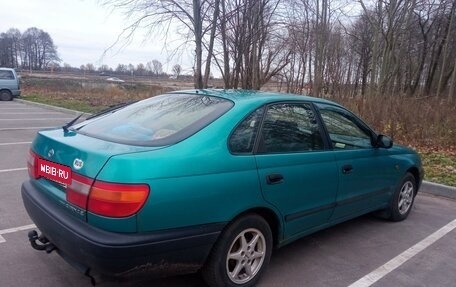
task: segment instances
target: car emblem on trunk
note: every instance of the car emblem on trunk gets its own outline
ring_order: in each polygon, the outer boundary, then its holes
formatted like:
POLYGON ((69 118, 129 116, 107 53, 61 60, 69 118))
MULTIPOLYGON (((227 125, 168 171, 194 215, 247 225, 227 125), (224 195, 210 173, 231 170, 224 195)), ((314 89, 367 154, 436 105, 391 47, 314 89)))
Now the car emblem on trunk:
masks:
POLYGON ((76 158, 73 162, 73 167, 77 170, 81 169, 83 166, 84 162, 80 159, 76 158))
POLYGON ((50 159, 54 154, 55 153, 53 149, 51 148, 48 152, 48 154, 47 154, 50 159))

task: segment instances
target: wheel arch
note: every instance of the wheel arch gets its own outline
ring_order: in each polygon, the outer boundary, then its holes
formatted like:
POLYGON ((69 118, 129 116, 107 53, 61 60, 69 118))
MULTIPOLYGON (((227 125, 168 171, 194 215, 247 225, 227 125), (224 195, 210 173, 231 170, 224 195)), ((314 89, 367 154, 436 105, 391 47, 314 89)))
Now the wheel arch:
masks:
POLYGON ((407 172, 412 174, 413 175, 415 179, 416 189, 416 193, 418 192, 421 182, 420 176, 420 172, 418 168, 414 166, 413 166, 408 169, 407 168, 407 172))
POLYGON ((0 93, 3 92, 7 92, 12 94, 12 91, 10 89, 6 88, 0 88, 0 93))
POLYGON ((273 240, 273 247, 278 246, 281 240, 282 236, 282 224, 276 212, 269 208, 265 207, 255 207, 244 211, 233 218, 230 222, 234 222, 239 218, 245 216, 249 214, 255 214, 260 216, 266 220, 271 229, 273 240))

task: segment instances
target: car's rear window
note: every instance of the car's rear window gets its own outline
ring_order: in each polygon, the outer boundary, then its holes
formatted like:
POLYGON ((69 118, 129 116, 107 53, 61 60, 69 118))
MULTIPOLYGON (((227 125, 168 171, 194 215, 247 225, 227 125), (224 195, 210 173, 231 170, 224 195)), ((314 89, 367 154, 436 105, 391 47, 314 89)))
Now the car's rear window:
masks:
POLYGON ((14 80, 14 75, 12 71, 8 70, 0 70, 0 79, 3 80, 14 80))
POLYGON ((121 109, 81 123, 75 126, 73 130, 86 135, 114 142, 136 145, 149 146, 160 146, 173 144, 183 140, 197 132, 209 124, 228 111, 234 105, 231 101, 221 98, 204 95, 192 94, 166 94, 138 102, 121 109))

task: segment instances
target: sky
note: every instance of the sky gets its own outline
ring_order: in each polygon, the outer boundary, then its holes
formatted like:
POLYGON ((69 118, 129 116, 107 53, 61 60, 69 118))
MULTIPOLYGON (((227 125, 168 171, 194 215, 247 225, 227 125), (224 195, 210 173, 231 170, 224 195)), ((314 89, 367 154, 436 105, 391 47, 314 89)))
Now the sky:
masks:
POLYGON ((168 35, 168 44, 165 48, 165 42, 162 36, 154 35, 146 37, 147 31, 141 30, 136 33, 134 39, 126 46, 119 44, 108 50, 103 57, 104 51, 114 44, 128 22, 124 15, 119 11, 115 11, 103 6, 99 0, 0 0, 0 32, 5 32, 10 28, 16 28, 23 32, 28 28, 35 27, 49 33, 53 40, 63 64, 67 63, 74 67, 79 67, 83 64, 91 63, 98 67, 105 63, 115 69, 118 64, 127 64, 131 63, 135 66, 140 63, 144 64, 155 59, 159 60, 162 64, 165 72, 170 72, 175 64, 181 64, 185 73, 191 73, 192 63, 191 47, 178 56, 170 57, 173 45, 177 45, 177 41, 173 40, 173 35, 168 35))

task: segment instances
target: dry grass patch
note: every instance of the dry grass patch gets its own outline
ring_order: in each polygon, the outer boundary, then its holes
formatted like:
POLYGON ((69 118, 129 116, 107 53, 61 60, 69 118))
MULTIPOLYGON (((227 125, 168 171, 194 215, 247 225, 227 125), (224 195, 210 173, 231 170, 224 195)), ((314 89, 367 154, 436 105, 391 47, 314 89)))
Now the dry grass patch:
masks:
POLYGON ((117 104, 127 102, 139 100, 165 93, 172 90, 158 85, 149 85, 138 83, 124 83, 120 84, 101 81, 74 79, 44 78, 26 77, 22 79, 24 99, 67 108, 90 113, 96 112, 117 104))
POLYGON ((368 123, 377 130, 392 137, 397 143, 409 146, 419 151, 421 155, 425 172, 425 179, 431 181, 449 185, 456 186, 456 103, 450 104, 444 100, 432 97, 418 99, 405 97, 391 98, 345 99, 335 99, 339 102, 361 116, 368 123))

